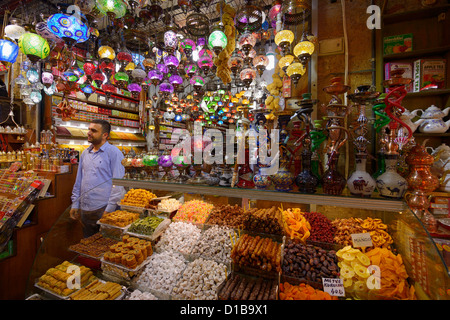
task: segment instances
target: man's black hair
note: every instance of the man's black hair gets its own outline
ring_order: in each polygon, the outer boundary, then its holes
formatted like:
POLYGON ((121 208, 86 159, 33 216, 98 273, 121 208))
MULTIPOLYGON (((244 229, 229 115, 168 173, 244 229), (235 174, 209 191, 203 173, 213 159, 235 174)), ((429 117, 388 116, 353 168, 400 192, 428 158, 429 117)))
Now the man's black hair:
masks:
POLYGON ((91 121, 91 123, 100 124, 102 128, 102 133, 108 133, 109 136, 111 130, 111 126, 109 122, 105 120, 101 119, 95 119, 91 121))

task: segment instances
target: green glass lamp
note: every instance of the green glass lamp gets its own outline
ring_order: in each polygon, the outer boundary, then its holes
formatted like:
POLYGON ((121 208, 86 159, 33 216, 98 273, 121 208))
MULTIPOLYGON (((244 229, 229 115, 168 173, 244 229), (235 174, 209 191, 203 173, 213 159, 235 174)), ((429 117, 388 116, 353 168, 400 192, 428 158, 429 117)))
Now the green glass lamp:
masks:
POLYGON ((44 59, 48 56, 50 52, 50 48, 48 43, 46 39, 37 34, 33 33, 24 33, 21 37, 20 35, 18 42, 19 48, 23 54, 24 54, 34 63, 42 59, 44 59))
POLYGON ((216 26, 213 29, 213 30, 209 36, 208 43, 209 47, 213 50, 216 55, 219 55, 222 50, 227 46, 228 41, 227 37, 224 32, 224 27, 222 23, 218 23, 220 24, 216 26))

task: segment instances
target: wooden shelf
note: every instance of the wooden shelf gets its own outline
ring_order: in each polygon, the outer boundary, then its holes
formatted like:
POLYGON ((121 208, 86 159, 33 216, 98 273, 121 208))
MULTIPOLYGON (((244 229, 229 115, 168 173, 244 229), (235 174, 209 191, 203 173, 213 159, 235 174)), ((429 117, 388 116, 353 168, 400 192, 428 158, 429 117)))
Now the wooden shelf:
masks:
MULTIPOLYGON (((114 110, 122 111, 131 113, 135 114, 139 114, 139 111, 135 111, 124 108, 116 107, 105 104, 100 103, 87 100, 81 99, 75 97, 67 96, 68 99, 71 100, 77 101, 84 102, 91 105, 96 106, 103 108, 114 110)), ((54 95, 60 97, 62 98, 62 96, 60 95, 54 95)))
POLYGON ((383 56, 383 60, 386 62, 390 61, 399 60, 418 58, 421 58, 436 55, 440 55, 450 51, 450 45, 446 46, 430 48, 414 50, 409 52, 397 53, 386 55, 383 56))
POLYGON ((405 99, 410 98, 425 97, 434 96, 445 95, 450 94, 450 89, 429 89, 431 90, 426 90, 418 92, 411 92, 406 94, 405 99))
POLYGON ((420 19, 426 19, 438 16, 440 14, 450 9, 450 4, 416 10, 408 11, 398 13, 383 15, 382 13, 382 19, 384 24, 391 24, 420 19))
POLYGON ((349 196, 334 196, 323 194, 306 194, 295 192, 281 192, 269 190, 246 189, 203 185, 194 185, 165 182, 142 180, 113 179, 113 185, 127 187, 179 192, 200 194, 205 195, 218 195, 237 198, 245 198, 255 200, 265 200, 295 203, 323 205, 353 208, 377 210, 393 212, 403 211, 407 208, 406 204, 401 200, 391 199, 378 197, 364 198, 349 196))
POLYGON ((416 132, 418 133, 413 133, 414 136, 419 137, 450 137, 450 132, 448 133, 426 133, 416 132))

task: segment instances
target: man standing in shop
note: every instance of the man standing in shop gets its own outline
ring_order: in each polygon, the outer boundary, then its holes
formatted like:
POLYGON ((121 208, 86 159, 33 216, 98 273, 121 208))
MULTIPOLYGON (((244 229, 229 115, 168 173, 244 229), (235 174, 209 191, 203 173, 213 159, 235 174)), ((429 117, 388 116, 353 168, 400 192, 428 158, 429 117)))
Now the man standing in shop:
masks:
POLYGON ((112 178, 123 178, 125 170, 121 162, 123 158, 123 153, 116 147, 107 142, 111 129, 110 122, 103 120, 95 120, 90 123, 88 131, 88 141, 92 144, 81 153, 76 180, 72 192, 72 204, 70 212, 70 217, 76 220, 80 220, 83 227, 83 233, 84 237, 88 237, 98 232, 99 228, 97 222, 105 212, 111 212, 116 210, 117 204, 123 196, 125 192, 123 187, 112 185, 112 178))

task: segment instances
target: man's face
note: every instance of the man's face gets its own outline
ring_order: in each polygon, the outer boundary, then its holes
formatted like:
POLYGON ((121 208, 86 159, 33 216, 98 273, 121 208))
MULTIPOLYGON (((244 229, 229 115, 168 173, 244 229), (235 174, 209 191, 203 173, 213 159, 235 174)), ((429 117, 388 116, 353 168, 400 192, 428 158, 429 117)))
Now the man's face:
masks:
POLYGON ((87 137, 88 137, 88 142, 93 144, 95 145, 99 144, 107 137, 107 133, 103 133, 102 128, 100 124, 92 123, 89 125, 87 137))

